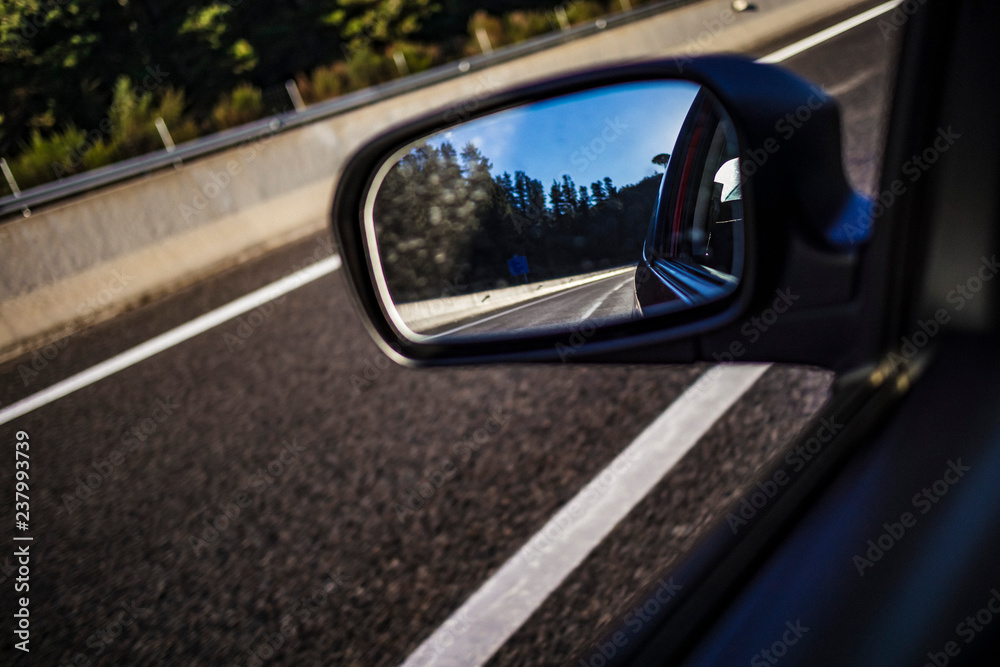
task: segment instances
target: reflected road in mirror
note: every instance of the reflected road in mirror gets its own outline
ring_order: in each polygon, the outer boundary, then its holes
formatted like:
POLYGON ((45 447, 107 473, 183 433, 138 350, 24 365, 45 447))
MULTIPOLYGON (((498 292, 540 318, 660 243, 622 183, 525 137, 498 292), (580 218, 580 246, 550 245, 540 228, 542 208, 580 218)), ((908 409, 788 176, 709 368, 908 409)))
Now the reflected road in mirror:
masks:
POLYGON ((609 324, 632 318, 634 308, 634 267, 625 267, 591 276, 587 275, 535 286, 529 299, 515 301, 512 306, 499 308, 493 314, 485 315, 481 312, 464 321, 453 321, 425 331, 429 338, 458 334, 466 336, 479 336, 493 334, 508 334, 515 331, 541 332, 546 331, 559 332, 576 323, 586 322, 592 325, 609 324))

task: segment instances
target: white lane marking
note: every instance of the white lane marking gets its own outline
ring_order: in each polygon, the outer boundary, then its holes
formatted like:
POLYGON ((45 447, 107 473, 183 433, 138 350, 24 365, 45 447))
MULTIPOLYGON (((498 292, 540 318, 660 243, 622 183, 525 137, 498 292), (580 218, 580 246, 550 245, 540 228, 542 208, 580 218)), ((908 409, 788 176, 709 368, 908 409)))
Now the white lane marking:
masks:
POLYGON ((716 366, 698 379, 597 476, 589 483, 484 584, 432 635, 406 661, 403 667, 469 667, 486 663, 492 656, 581 562, 701 438, 708 430, 767 371, 768 364, 716 366))
POLYGON ((341 265, 341 257, 334 255, 309 266, 149 340, 0 410, 0 424, 3 424, 96 382, 266 303, 338 269, 341 265))
POLYGON ((761 58, 757 62, 774 64, 779 63, 801 53, 879 16, 893 9, 902 4, 903 0, 891 0, 815 34, 781 49, 761 58))
POLYGON ((580 319, 581 322, 586 322, 600 306, 607 302, 608 299, 616 292, 624 287, 634 283, 634 278, 630 277, 617 286, 613 288, 605 295, 601 299, 597 301, 584 313, 580 319))

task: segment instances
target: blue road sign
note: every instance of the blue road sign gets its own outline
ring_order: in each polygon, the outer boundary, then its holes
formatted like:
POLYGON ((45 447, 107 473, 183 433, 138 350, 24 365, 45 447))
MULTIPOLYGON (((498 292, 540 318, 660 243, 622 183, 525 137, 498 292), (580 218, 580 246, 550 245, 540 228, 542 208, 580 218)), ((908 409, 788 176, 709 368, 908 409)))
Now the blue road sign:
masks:
POLYGON ((525 256, 514 255, 512 258, 507 261, 508 266, 511 276, 514 277, 525 275, 529 272, 527 260, 525 256))

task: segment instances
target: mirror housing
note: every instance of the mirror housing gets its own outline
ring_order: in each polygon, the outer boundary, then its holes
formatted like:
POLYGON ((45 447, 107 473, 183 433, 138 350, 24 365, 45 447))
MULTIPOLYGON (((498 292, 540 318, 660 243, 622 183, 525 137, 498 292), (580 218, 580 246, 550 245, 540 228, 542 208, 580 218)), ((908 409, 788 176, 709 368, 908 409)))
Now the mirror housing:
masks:
POLYGON ((846 179, 841 160, 840 112, 835 101, 818 88, 780 67, 760 64, 736 55, 650 62, 587 72, 492 95, 470 115, 468 105, 428 115, 380 136, 361 149, 346 164, 333 202, 333 225, 356 300, 374 339, 396 361, 413 365, 575 360, 672 362, 756 360, 790 361, 838 368, 850 360, 849 341, 834 340, 833 329, 842 328, 856 290, 860 251, 872 235, 871 202, 853 191, 846 179), (715 97, 731 118, 738 137, 745 235, 742 280, 729 297, 687 309, 605 326, 584 322, 568 331, 479 341, 413 340, 395 327, 375 283, 374 250, 364 232, 365 199, 381 166, 406 145, 469 119, 557 97, 617 84, 682 79, 699 85, 715 97), (758 345, 762 326, 775 332, 758 345))

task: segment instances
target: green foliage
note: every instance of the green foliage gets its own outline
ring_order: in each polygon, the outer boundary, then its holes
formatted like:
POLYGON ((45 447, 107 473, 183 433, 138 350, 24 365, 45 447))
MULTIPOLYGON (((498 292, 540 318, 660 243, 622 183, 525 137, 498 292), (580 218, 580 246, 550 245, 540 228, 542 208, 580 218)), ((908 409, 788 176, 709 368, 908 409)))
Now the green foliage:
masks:
POLYGON ((346 65, 350 90, 355 90, 367 87, 390 80, 396 75, 396 68, 391 59, 375 51, 368 45, 361 45, 354 50, 346 65))
POLYGON ((85 171, 108 165, 119 159, 120 151, 115 145, 102 139, 97 139, 80 157, 80 164, 77 171, 85 171))
POLYGON ((469 20, 468 31, 471 38, 469 47, 467 51, 472 54, 478 53, 483 49, 479 41, 479 32, 483 31, 488 36, 491 47, 496 48, 506 45, 509 41, 502 20, 481 10, 475 13, 469 20))
POLYGON ((505 15, 503 21, 503 25, 510 42, 515 43, 549 32, 554 28, 553 23, 549 16, 542 12, 515 11, 505 15))
POLYGON ((114 97, 108 111, 92 129, 85 131, 72 125, 61 131, 33 131, 28 142, 23 142, 17 155, 9 164, 20 188, 26 188, 163 148, 163 144, 154 122, 157 117, 163 118, 176 144, 196 137, 199 133, 196 123, 185 115, 184 92, 165 88, 158 102, 152 92, 135 88, 127 77, 121 77, 114 86, 114 97))
POLYGON ((164 148, 163 142, 155 125, 156 118, 162 118, 176 145, 199 135, 196 124, 185 116, 185 97, 183 92, 170 87, 164 88, 157 101, 152 92, 133 85, 127 77, 122 77, 116 82, 113 100, 107 115, 111 125, 110 138, 111 148, 121 159, 140 155, 164 148))
MULTIPOLYGON (((334 97, 349 92, 387 81, 400 75, 398 68, 391 56, 379 54, 367 46, 360 46, 351 54, 351 58, 346 62, 340 61, 314 69, 310 75, 297 75, 296 82, 304 100, 309 104, 334 97)), ((442 62, 441 51, 438 47, 406 42, 396 42, 386 49, 386 53, 402 52, 410 73, 420 72, 442 62)))
POLYGON ((123 153, 127 155, 138 155, 158 148, 157 143, 161 144, 154 122, 156 115, 151 92, 134 89, 129 77, 120 77, 115 85, 114 94, 108 116, 111 122, 111 139, 114 144, 121 147, 123 153))
MULTIPOLYGON (((480 52, 475 30, 483 27, 495 49, 555 29, 552 0, 486 0, 473 4, 463 0, 298 0, 294 3, 276 3, 265 0, 157 0, 156 4, 140 0, 0 0, 0 150, 24 188, 55 177, 51 163, 60 163, 62 176, 163 147, 152 121, 162 116, 176 144, 205 133, 262 118, 266 109, 261 91, 277 90, 288 78, 295 78, 308 104, 400 77, 393 53, 402 52, 409 72, 419 72, 449 60, 480 52)), ((562 5, 572 22, 588 20, 604 11, 598 0, 580 0, 562 5)), ((620 4, 609 1, 609 10, 618 11, 620 4)))
POLYGON ((395 42, 390 47, 389 51, 398 51, 404 54, 410 74, 423 71, 443 62, 442 54, 442 50, 439 46, 407 42, 395 42))
MULTIPOLYGON (((0 154, 11 155, 11 149, 27 140, 33 128, 49 132, 72 125, 82 128, 97 128, 112 104, 122 76, 157 98, 161 86, 169 84, 194 96, 195 107, 204 110, 220 89, 230 88, 238 59, 229 51, 238 38, 229 24, 234 12, 222 9, 229 3, 196 3, 189 0, 161 0, 157 3, 110 0, 2 0, 0 26, 0 115, 5 116, 0 135, 0 154)), ((139 138, 139 146, 149 142, 139 138)))
MULTIPOLYGON (((163 119, 175 144, 180 144, 195 138, 201 135, 198 125, 186 112, 186 103, 184 91, 175 89, 168 86, 163 92, 154 116, 158 116, 163 119)), ((162 144, 158 143, 156 148, 162 148, 162 144)))
POLYGON ((326 17, 328 23, 339 28, 342 38, 350 43, 352 50, 360 47, 371 48, 383 47, 394 41, 404 39, 420 30, 423 20, 441 8, 432 0, 336 0, 337 8, 326 17))
MULTIPOLYGON (((581 0, 565 5, 568 22, 572 25, 594 20, 607 13, 604 7, 599 3, 593 0, 581 0)), ((617 4, 617 0, 613 1, 612 5, 617 4)), ((612 9, 619 9, 621 6, 615 7, 612 9)))
POLYGON ((44 135, 38 130, 33 131, 29 142, 23 146, 20 156, 9 165, 21 189, 25 189, 54 179, 66 173, 76 173, 77 169, 71 164, 66 164, 67 156, 76 155, 87 138, 83 131, 71 126, 62 131, 55 132, 44 135))
POLYGON ((261 91, 250 83, 243 83, 224 96, 213 109, 211 114, 216 128, 221 130, 247 123, 260 118, 264 116, 264 105, 261 91))
MULTIPOLYGON (((485 31, 494 48, 532 38, 559 28, 559 24, 552 9, 541 11, 513 11, 497 17, 481 9, 471 15, 467 27, 469 41, 465 49, 467 56, 481 52, 478 36, 479 29, 485 31)), ((568 21, 572 25, 592 20, 607 13, 604 7, 594 0, 580 0, 560 5, 565 10, 568 21)))
POLYGON ((309 76, 300 75, 295 79, 305 102, 309 104, 335 97, 350 89, 350 81, 346 64, 342 62, 337 62, 330 65, 318 67, 309 76))
POLYGON ((72 126, 63 130, 44 134, 36 129, 26 144, 22 146, 22 151, 9 165, 20 188, 27 189, 66 176, 109 164, 117 160, 119 154, 115 146, 110 143, 98 132, 87 133, 72 126))

